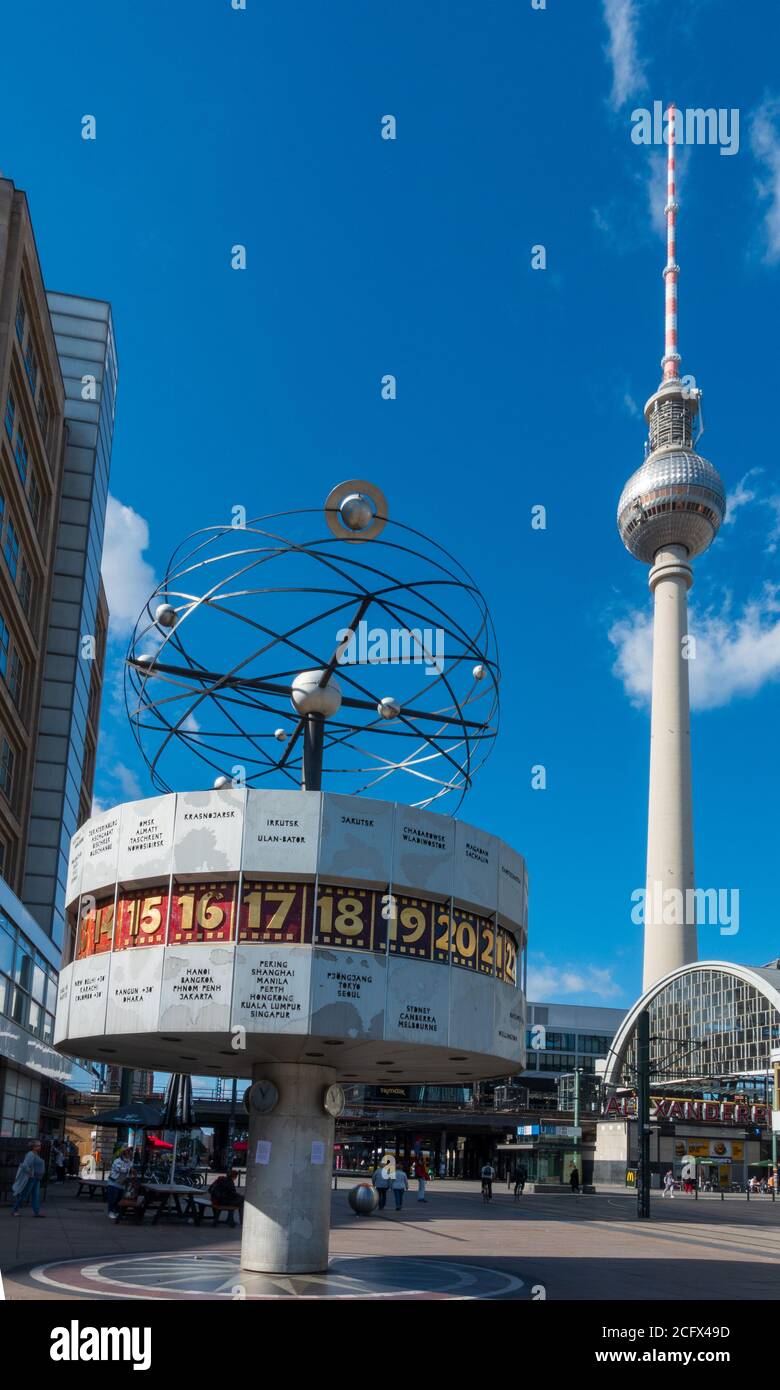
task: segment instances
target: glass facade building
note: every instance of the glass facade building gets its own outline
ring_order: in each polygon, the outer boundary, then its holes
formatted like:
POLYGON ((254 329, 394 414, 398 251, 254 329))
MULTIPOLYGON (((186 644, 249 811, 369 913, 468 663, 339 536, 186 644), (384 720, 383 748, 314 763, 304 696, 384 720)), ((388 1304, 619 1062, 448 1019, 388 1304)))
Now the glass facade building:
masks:
POLYGON ((117 362, 110 304, 50 291, 47 296, 65 390, 66 439, 60 509, 44 669, 26 864, 22 896, 27 907, 62 952, 65 934, 64 897, 70 840, 84 816, 85 780, 90 788, 97 718, 95 687, 102 682, 102 652, 107 614, 101 594, 100 568, 104 534, 117 384, 117 362))
POLYGON ((607 1058, 617 1031, 625 1016, 625 1010, 593 1006, 584 1006, 548 1003, 528 1004, 527 1058, 526 1069, 513 1079, 513 1084, 528 1086, 530 1090, 554 1092, 557 1080, 564 1075, 578 1070, 587 1073, 594 1073, 597 1059, 607 1058))
POLYGON ((726 1081, 770 1072, 770 1052, 780 1046, 780 971, 775 963, 764 967, 747 967, 717 962, 687 966, 653 987, 634 1007, 616 1040, 605 1078, 608 1085, 633 1085, 636 1061, 635 1019, 644 1006, 649 1009, 651 1041, 651 1075, 654 1080, 726 1081))
POLYGON ((51 1048, 57 992, 57 971, 50 961, 51 941, 20 903, 6 883, 0 880, 0 1049, 0 1138, 30 1138, 46 1132, 59 1133, 64 1115, 64 1090, 90 1092, 94 1078, 89 1066, 60 1055, 51 1048))

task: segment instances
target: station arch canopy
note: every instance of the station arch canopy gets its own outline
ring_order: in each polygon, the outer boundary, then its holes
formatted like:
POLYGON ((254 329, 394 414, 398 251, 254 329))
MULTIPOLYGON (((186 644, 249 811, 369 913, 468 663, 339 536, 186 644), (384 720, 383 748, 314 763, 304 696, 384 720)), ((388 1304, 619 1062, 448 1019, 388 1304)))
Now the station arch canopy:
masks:
POLYGON ((635 1031, 639 1015, 646 1007, 650 1013, 651 1059, 654 1081, 707 1080, 769 1071, 771 1051, 780 1047, 780 969, 774 961, 771 966, 755 967, 717 961, 688 963, 654 983, 628 1012, 614 1040, 605 1072, 605 1086, 634 1085, 636 1053, 635 1031))

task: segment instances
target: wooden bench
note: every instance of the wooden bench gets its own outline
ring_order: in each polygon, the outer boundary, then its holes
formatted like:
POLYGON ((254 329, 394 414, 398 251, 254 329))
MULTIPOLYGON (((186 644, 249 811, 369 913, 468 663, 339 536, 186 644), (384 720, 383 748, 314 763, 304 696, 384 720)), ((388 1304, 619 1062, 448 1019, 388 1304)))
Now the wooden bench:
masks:
POLYGON ((104 1199, 106 1196, 106 1191, 107 1183, 102 1179, 79 1176, 78 1181, 79 1185, 76 1194, 77 1197, 81 1195, 83 1191, 87 1191, 91 1201, 96 1192, 104 1199))
POLYGON ((193 1205, 197 1209, 196 1222, 199 1225, 205 1215, 211 1214, 213 1224, 216 1225, 223 1212, 229 1216, 232 1213, 238 1216, 238 1224, 242 1224, 242 1203, 240 1202, 235 1206, 214 1205, 209 1195, 199 1194, 193 1197, 193 1205))

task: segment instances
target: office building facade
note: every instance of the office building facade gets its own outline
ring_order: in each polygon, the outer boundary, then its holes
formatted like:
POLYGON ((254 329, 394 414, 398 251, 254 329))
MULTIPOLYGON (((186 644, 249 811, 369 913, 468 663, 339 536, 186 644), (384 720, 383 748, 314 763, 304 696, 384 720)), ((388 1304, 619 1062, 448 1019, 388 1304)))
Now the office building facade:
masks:
POLYGON ((45 292, 26 195, 0 177, 0 544, 0 1140, 11 1141, 62 1129, 66 1093, 91 1088, 92 1069, 57 1054, 51 1047, 58 974, 65 945, 63 902, 68 843, 73 830, 90 814, 108 615, 100 574, 117 372, 110 307, 101 302, 45 292))

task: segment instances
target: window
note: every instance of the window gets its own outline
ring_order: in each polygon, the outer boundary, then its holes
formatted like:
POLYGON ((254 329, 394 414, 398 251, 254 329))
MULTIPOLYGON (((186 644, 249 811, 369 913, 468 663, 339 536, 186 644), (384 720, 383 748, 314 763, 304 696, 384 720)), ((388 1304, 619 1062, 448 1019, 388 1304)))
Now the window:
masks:
POLYGON ((49 411, 44 390, 41 387, 37 402, 37 412, 41 431, 44 441, 46 441, 49 419, 49 411))
POLYGON ((5 678, 7 672, 9 649, 9 630, 4 619, 0 615, 0 674, 5 678))
POLYGON ((28 337, 28 342, 24 357, 26 373, 32 394, 34 399, 37 386, 39 369, 37 356, 32 338, 32 333, 28 337))
POLYGON ((13 968, 15 935, 9 922, 8 924, 9 930, 6 930, 0 925, 0 971, 9 976, 12 974, 13 968))
POLYGON ((19 540, 13 524, 9 517, 7 526, 4 552, 9 571, 13 579, 16 580, 19 555, 19 540))
POLYGON ((30 472, 27 492, 28 504, 31 516, 35 527, 37 528, 39 524, 41 513, 41 494, 34 474, 30 472))
POLYGON ((22 606, 28 618, 31 619, 32 615, 32 575, 26 562, 23 558, 21 561, 18 588, 19 595, 22 606))
POLYGON ((15 402, 11 391, 9 390, 6 401, 5 416, 5 426, 9 441, 12 439, 15 416, 15 402))
POLYGON ((17 708, 21 707, 22 699, 24 672, 23 662, 18 652, 14 647, 11 657, 8 685, 11 696, 17 708))
POLYGON ((15 447, 15 455, 18 473, 23 484, 26 484, 28 467, 28 447, 21 426, 18 426, 15 447))
POLYGON ((21 346, 23 342, 26 320, 26 312, 22 296, 20 294, 17 302, 15 326, 16 326, 16 336, 21 346))
POLYGON ((7 740, 3 737, 2 744, 2 751, 0 755, 0 789, 9 801, 12 799, 14 766, 14 753, 7 740))

